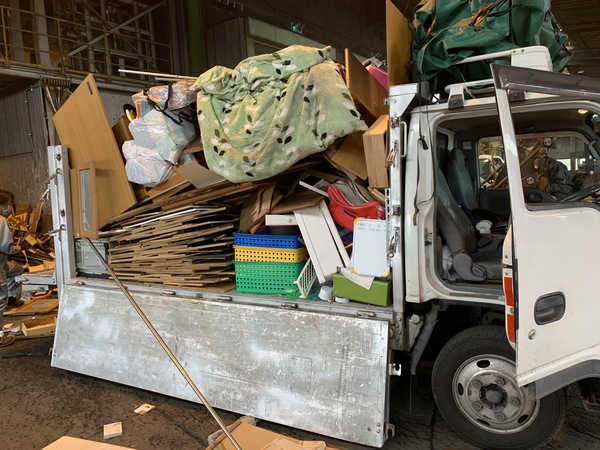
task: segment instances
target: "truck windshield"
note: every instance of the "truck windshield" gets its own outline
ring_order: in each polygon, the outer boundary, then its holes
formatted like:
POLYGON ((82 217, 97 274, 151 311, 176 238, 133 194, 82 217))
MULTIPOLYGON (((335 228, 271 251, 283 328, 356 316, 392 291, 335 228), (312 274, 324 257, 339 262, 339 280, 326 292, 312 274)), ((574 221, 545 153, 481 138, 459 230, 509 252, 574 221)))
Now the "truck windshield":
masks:
MULTIPOLYGON (((592 128, 588 127, 588 133, 577 131, 556 131, 517 135, 517 139, 521 171, 522 183, 527 193, 532 194, 530 200, 534 202, 553 202, 571 198, 576 193, 600 181, 600 161, 596 158, 598 154, 594 147, 596 135, 591 134, 592 128)), ((504 147, 500 135, 481 139, 478 143, 478 166, 480 187, 485 190, 503 189, 509 185, 506 175, 504 147)), ((574 112, 580 116, 582 112, 574 112)), ((576 201, 582 199, 575 197, 576 201)), ((582 117, 582 122, 586 119, 582 117)))

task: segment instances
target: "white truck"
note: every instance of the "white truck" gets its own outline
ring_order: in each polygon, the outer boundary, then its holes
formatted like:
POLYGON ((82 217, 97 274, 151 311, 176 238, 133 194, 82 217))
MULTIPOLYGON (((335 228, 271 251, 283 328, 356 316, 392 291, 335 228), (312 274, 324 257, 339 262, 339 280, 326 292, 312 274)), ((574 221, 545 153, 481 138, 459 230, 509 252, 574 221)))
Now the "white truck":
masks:
MULTIPOLYGON (((127 283, 130 292, 208 400, 214 407, 374 447, 382 447, 395 428, 389 421, 391 376, 415 370, 424 353, 435 358, 432 380, 433 396, 444 419, 466 439, 484 448, 527 449, 547 443, 559 431, 567 409, 565 387, 581 381, 585 392, 593 391, 595 377, 600 376, 600 303, 594 279, 596 251, 600 251, 600 181, 600 81, 508 65, 494 65, 492 86, 452 86, 448 102, 428 103, 420 98, 416 83, 389 88, 389 126, 390 188, 387 194, 388 256, 392 269, 393 303, 390 307, 283 299, 279 297, 127 283), (501 163, 491 171, 482 167, 479 156, 494 154, 501 163)), ((112 280, 93 276, 78 268, 92 253, 72 234, 67 148, 49 147, 53 215, 56 229, 57 278, 61 303, 51 364, 56 367, 193 401, 199 401, 112 280)))

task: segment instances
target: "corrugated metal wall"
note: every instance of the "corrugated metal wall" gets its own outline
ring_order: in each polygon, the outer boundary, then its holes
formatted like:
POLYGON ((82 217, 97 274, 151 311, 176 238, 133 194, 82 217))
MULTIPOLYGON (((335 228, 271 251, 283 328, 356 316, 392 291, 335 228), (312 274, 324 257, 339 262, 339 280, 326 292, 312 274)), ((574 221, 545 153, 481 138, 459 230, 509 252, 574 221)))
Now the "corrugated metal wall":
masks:
MULTIPOLYGON (((41 87, 37 84, 0 98, 0 188, 12 191, 15 195, 15 200, 17 204, 30 202, 32 206, 36 205, 47 186, 45 181, 48 177, 48 167, 46 150, 48 143, 48 134, 45 118, 44 99, 41 87)), ((45 209, 49 210, 49 204, 45 209)))

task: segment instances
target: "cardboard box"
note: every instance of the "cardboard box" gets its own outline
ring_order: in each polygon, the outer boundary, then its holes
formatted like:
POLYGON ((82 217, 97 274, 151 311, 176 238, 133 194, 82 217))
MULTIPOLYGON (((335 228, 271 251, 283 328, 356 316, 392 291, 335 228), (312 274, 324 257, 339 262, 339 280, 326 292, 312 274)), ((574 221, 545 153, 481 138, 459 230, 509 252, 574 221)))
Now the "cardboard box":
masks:
POLYGON ((347 298, 354 301, 380 306, 390 306, 392 302, 392 295, 391 282, 375 280, 369 290, 358 285, 340 274, 334 274, 333 279, 333 295, 339 297, 347 298))
MULTIPOLYGON (((264 429, 258 427, 248 423, 242 418, 227 427, 240 447, 245 450, 262 450, 266 448, 270 450, 289 450, 299 448, 307 450, 323 450, 328 449, 324 441, 304 441, 283 435, 264 429)), ((220 435, 211 445, 206 450, 235 450, 234 446, 222 431, 220 435)))
POLYGON ((363 139, 367 168, 369 187, 383 189, 389 187, 388 172, 386 165, 386 160, 388 152, 386 145, 386 136, 388 129, 389 115, 382 115, 376 121, 363 135, 363 139))

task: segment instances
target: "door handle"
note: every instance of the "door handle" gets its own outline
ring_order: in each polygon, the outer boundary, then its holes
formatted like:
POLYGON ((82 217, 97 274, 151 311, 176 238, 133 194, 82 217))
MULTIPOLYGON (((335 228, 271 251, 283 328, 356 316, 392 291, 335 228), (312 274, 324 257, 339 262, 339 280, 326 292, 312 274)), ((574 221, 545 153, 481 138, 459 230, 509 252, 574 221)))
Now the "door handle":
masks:
POLYGON ((560 320, 564 315, 566 308, 566 302, 564 294, 560 292, 547 294, 538 298, 535 304, 534 313, 535 322, 539 325, 543 325, 560 320))

